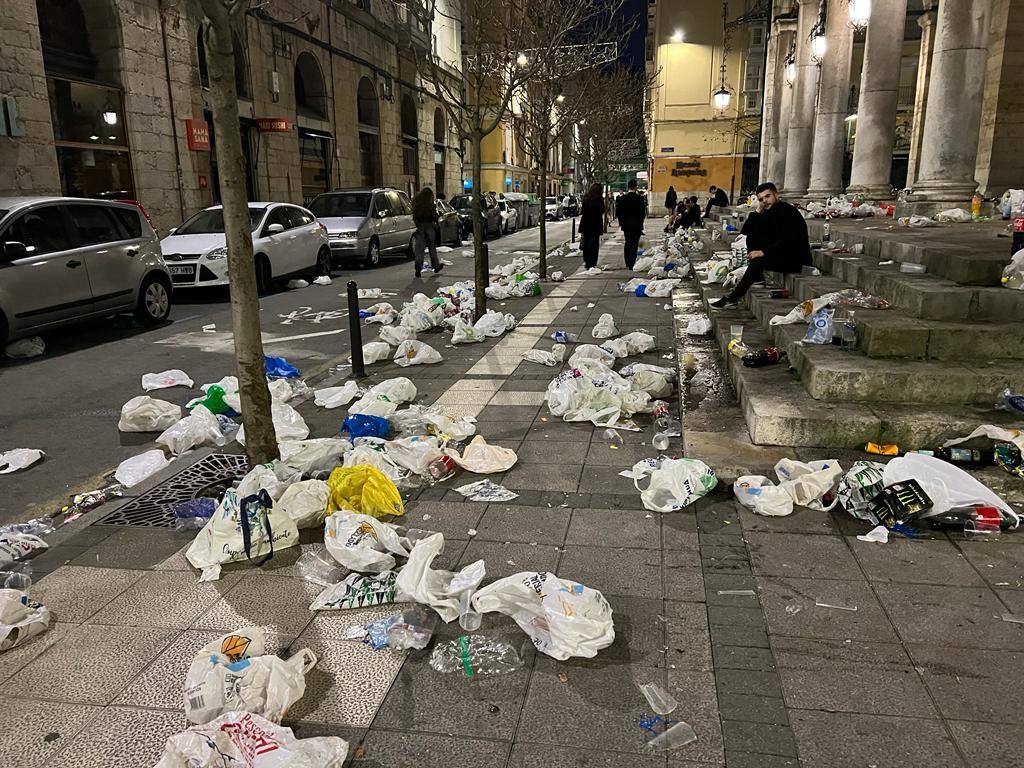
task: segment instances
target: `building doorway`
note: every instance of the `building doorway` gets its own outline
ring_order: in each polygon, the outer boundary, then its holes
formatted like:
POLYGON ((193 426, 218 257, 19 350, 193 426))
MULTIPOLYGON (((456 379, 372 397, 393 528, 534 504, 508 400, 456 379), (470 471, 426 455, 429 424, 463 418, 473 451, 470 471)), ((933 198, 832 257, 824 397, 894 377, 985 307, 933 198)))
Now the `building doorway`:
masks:
POLYGON ((369 78, 365 77, 360 79, 357 91, 357 126, 359 142, 361 186, 376 187, 382 185, 382 177, 380 153, 380 136, 379 103, 375 87, 369 78))

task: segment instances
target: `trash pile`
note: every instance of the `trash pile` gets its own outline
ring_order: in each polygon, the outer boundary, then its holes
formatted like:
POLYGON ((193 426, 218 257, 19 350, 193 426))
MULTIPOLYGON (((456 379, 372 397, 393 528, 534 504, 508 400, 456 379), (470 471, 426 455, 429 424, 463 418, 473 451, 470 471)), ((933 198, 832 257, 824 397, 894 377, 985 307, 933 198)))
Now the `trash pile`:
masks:
POLYGON ((805 210, 816 218, 855 218, 878 217, 893 217, 894 207, 890 205, 880 206, 868 203, 863 195, 850 196, 842 194, 828 198, 824 204, 815 201, 807 203, 805 210))

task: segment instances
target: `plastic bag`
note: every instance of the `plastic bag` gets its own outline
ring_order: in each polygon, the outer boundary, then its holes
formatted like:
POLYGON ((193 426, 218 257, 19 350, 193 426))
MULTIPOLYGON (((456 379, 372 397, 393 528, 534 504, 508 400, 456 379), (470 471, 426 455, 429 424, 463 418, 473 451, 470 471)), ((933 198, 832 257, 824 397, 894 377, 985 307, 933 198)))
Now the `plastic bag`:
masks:
POLYGON ((855 517, 876 524, 880 521, 870 512, 871 501, 885 488, 884 464, 868 461, 857 461, 843 476, 839 483, 837 494, 838 501, 847 512, 855 517))
POLYGON ((348 381, 343 386, 326 388, 316 390, 314 400, 316 405, 329 409, 333 409, 346 405, 360 395, 360 389, 356 381, 348 381))
POLYGON ((194 387, 194 381, 183 371, 179 369, 171 369, 158 373, 147 373, 142 376, 141 384, 143 389, 148 392, 159 389, 179 386, 194 387))
POLYGON ((917 481, 922 489, 932 501, 932 508, 919 516, 923 518, 941 514, 951 509, 978 505, 996 507, 1004 517, 1017 523, 1019 517, 1010 506, 991 490, 962 469, 938 458, 922 454, 909 453, 886 463, 883 473, 883 481, 886 486, 912 479, 917 481))
POLYGON ((170 464, 161 450, 150 450, 121 462, 115 473, 115 480, 125 487, 133 487, 166 467, 170 464))
POLYGON ((399 345, 404 341, 416 339, 416 331, 412 328, 401 326, 385 326, 380 329, 378 337, 380 341, 395 346, 399 345))
POLYGON ((596 339, 606 339, 618 334, 618 330, 611 314, 606 313, 601 315, 599 319, 592 330, 592 336, 596 339))
POLYGON ((45 351, 45 341, 39 336, 34 336, 17 340, 7 345, 4 350, 4 354, 8 357, 13 358, 30 358, 42 355, 45 351))
POLYGON ((463 592, 475 590, 486 574, 483 560, 475 561, 457 573, 433 569, 429 566, 444 548, 443 534, 436 533, 416 542, 409 556, 409 560, 399 573, 396 582, 399 599, 412 601, 432 607, 444 621, 450 622, 459 616, 460 597, 463 592))
POLYGON ((656 258, 652 256, 646 256, 639 258, 635 261, 633 269, 634 272, 646 272, 654 266, 656 258))
POLYGON ((482 435, 477 435, 466 447, 461 457, 457 451, 451 450, 446 451, 460 467, 476 474, 487 474, 507 471, 519 460, 514 450, 488 444, 482 435))
POLYGON ((391 459, 383 448, 385 441, 374 438, 362 438, 366 441, 377 440, 380 446, 364 443, 356 444, 352 450, 345 455, 343 467, 350 468, 362 465, 367 465, 375 468, 382 472, 386 477, 396 484, 406 479, 408 473, 391 459))
POLYGON ((961 208, 952 208, 940 212, 934 215, 934 220, 945 223, 967 223, 972 221, 971 213, 961 208))
POLYGON ((0 589, 0 653, 22 644, 45 631, 49 627, 50 615, 46 606, 30 599, 21 589, 0 589))
POLYGON ((626 344, 627 352, 627 356, 630 356, 643 353, 654 349, 656 345, 656 340, 654 336, 640 331, 635 331, 621 336, 620 339, 626 344))
POLYGON ((315 438, 303 440, 290 440, 282 441, 278 444, 281 463, 295 471, 304 474, 331 469, 338 465, 345 453, 352 450, 352 445, 349 441, 342 438, 315 438))
POLYGON ((639 473, 641 477, 634 477, 634 485, 641 494, 641 500, 647 510, 662 512, 676 511, 686 507, 705 495, 717 485, 717 478, 713 470, 706 464, 696 459, 682 458, 678 459, 648 459, 634 464, 633 473, 639 473), (640 480, 649 475, 649 481, 645 488, 641 488, 640 480))
POLYGON ((640 370, 634 373, 630 378, 630 385, 634 390, 646 392, 651 398, 660 399, 668 398, 673 393, 673 386, 664 374, 652 371, 640 370))
POLYGON ((566 348, 565 344, 554 344, 550 351, 535 349, 526 350, 523 354, 523 359, 530 362, 539 363, 551 367, 556 366, 562 363, 564 359, 566 348))
POLYGON ((901 226, 914 227, 928 227, 937 226, 936 222, 927 216, 919 215, 912 215, 908 217, 899 217, 898 222, 901 226))
POLYGON ((831 344, 833 335, 833 326, 834 310, 830 307, 823 307, 815 312, 811 318, 807 331, 802 343, 820 345, 831 344))
POLYGON ((475 343, 482 341, 484 336, 476 331, 474 327, 460 317, 455 317, 452 323, 452 344, 475 343))
POLYGON ((489 480, 480 480, 453 489, 471 501, 490 503, 497 503, 510 501, 518 497, 517 493, 508 489, 489 480))
POLYGON ((589 344, 582 344, 577 346, 569 359, 569 365, 573 367, 578 367, 583 360, 590 359, 598 360, 609 366, 614 363, 616 356, 614 352, 606 348, 607 344, 600 346, 589 344))
POLYGON ((368 365, 374 363, 387 359, 391 353, 391 349, 390 345, 382 341, 375 341, 363 345, 362 350, 364 363, 368 365))
POLYGON ((371 306, 365 310, 359 311, 359 318, 365 318, 365 324, 379 324, 387 326, 392 324, 398 315, 398 313, 390 303, 385 302, 381 302, 371 306))
POLYGON ((218 420, 207 408, 201 405, 196 405, 192 410, 190 414, 164 430, 156 439, 156 444, 165 446, 171 454, 176 456, 201 445, 210 444, 220 446, 224 445, 227 441, 221 430, 218 420))
POLYGON ((449 439, 456 441, 466 440, 476 433, 475 417, 465 416, 454 417, 446 414, 428 410, 423 412, 422 418, 431 433, 438 436, 445 436, 449 439))
POLYGON ((303 279, 291 279, 286 284, 286 289, 300 289, 304 288, 309 287, 309 282, 303 279))
POLYGON ((118 429, 123 432, 142 432, 163 431, 182 418, 181 406, 144 395, 132 398, 122 406, 118 429))
POLYGON ((346 432, 353 438, 368 436, 386 438, 390 431, 390 425, 386 418, 374 415, 352 414, 345 419, 342 426, 342 431, 346 432))
POLYGON ((665 297, 671 294, 672 290, 681 282, 679 279, 663 279, 649 282, 644 289, 644 295, 648 297, 665 297))
POLYGON ((5 568, 12 563, 29 558, 41 551, 47 549, 49 545, 40 537, 31 533, 8 530, 0 533, 0 568, 5 568))
POLYGON ((221 768, 229 765, 233 768, 342 768, 348 753, 348 745, 341 737, 330 736, 296 739, 291 729, 277 725, 255 714, 247 712, 230 712, 207 724, 194 726, 169 738, 161 758, 154 768, 221 768))
POLYGON ((268 378, 297 378, 300 374, 299 369, 290 363, 284 358, 264 355, 265 371, 268 378))
POLYGON ((195 656, 186 674, 184 689, 185 713, 190 723, 202 724, 234 711, 244 711, 259 715, 273 722, 280 722, 294 702, 301 698, 305 690, 305 676, 318 660, 309 648, 299 651, 286 660, 266 653, 265 633, 259 628, 250 627, 232 632, 205 645, 195 656))
POLYGON ((802 322, 807 322, 816 312, 832 303, 833 299, 833 294, 826 294, 826 295, 802 302, 796 305, 790 312, 785 315, 777 315, 772 317, 769 322, 770 325, 790 324, 802 322))
POLYGON ((415 384, 407 377, 401 376, 385 380, 369 388, 368 393, 376 396, 385 397, 391 401, 399 404, 411 402, 415 399, 417 392, 415 384))
MULTIPOLYGON (((279 442, 289 440, 303 440, 308 437, 309 429, 302 417, 294 408, 286 403, 272 401, 271 407, 272 422, 275 430, 276 438, 279 442)), ((236 436, 236 441, 241 445, 245 446, 244 424, 239 430, 236 436)))
POLYGON ((286 488, 280 498, 276 503, 278 510, 293 520, 298 529, 318 527, 324 522, 329 491, 328 485, 320 480, 312 479, 294 483, 286 488))
POLYGON ((394 362, 401 367, 406 367, 411 365, 440 363, 443 359, 438 351, 421 341, 409 340, 399 345, 394 356, 394 362))
POLYGON ((593 658, 600 650, 614 643, 615 636, 611 606, 599 591, 546 572, 522 572, 499 580, 477 591, 472 600, 473 608, 482 613, 495 611, 510 616, 531 639, 539 651, 558 660, 565 660, 571 657, 593 658))
POLYGON ((516 323, 515 317, 509 313, 499 313, 492 310, 487 310, 487 312, 476 321, 473 326, 474 333, 484 337, 496 337, 500 336, 509 330, 515 327, 516 323))
POLYGON ((396 564, 395 555, 409 557, 409 551, 399 536, 394 526, 380 521, 370 516, 347 511, 340 511, 327 516, 324 539, 327 550, 336 561, 350 570, 368 573, 379 573, 392 570, 396 564))
POLYGON ((767 516, 785 516, 793 513, 793 500, 786 490, 773 484, 766 476, 740 476, 733 484, 734 495, 740 504, 751 509, 756 513, 767 516))
POLYGON ((712 324, 709 318, 702 317, 691 319, 689 322, 686 329, 686 333, 690 335, 704 335, 708 333, 712 330, 712 324))
POLYGON ((424 476, 429 476, 429 466, 443 455, 439 439, 433 436, 413 435, 386 442, 385 449, 390 459, 400 466, 417 475, 424 476))
POLYGON ((7 474, 24 469, 34 464, 43 458, 44 452, 38 449, 29 449, 21 448, 0 452, 0 474, 7 474))
POLYGON ((399 492, 394 483, 377 468, 364 464, 350 467, 342 467, 334 470, 327 481, 331 491, 327 509, 329 514, 339 510, 351 510, 377 518, 387 515, 404 515, 404 506, 399 492))
POLYGON ((1024 290, 1024 248, 1014 253, 1009 264, 1003 269, 1001 281, 1004 287, 1016 290, 1024 290))
POLYGON ((376 395, 372 393, 368 393, 348 407, 349 414, 358 414, 370 416, 374 416, 385 419, 389 419, 398 410, 398 404, 390 401, 386 395, 376 395))
POLYGON ((795 504, 819 511, 830 511, 839 500, 834 491, 836 485, 843 474, 841 466, 834 460, 803 462, 783 457, 774 467, 782 488, 790 495, 795 504))
POLYGON ((592 360, 578 361, 577 367, 561 372, 548 386, 546 397, 550 412, 566 421, 590 421, 597 426, 607 427, 618 423, 623 416, 628 417, 644 408, 650 399, 646 393, 633 390, 628 380, 618 375, 603 363, 592 360))
POLYGON ((396 573, 388 571, 383 573, 367 576, 357 573, 351 573, 341 582, 328 586, 315 598, 310 607, 310 611, 325 610, 344 610, 374 607, 395 602, 397 596, 396 573))

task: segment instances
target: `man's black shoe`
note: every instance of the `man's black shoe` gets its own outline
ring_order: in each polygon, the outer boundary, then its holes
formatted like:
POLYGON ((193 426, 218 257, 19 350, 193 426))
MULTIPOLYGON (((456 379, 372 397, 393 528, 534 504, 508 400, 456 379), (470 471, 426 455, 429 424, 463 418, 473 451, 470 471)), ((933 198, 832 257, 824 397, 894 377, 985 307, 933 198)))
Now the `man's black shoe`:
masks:
POLYGON ((443 271, 444 265, 441 265, 434 269, 434 271, 435 275, 439 274, 443 271))
POLYGON ((712 308, 719 309, 723 309, 727 307, 738 305, 738 301, 733 299, 727 295, 709 303, 712 308))
POLYGON ((415 277, 417 278, 421 278, 422 276, 422 271, 417 269, 415 272, 415 277))

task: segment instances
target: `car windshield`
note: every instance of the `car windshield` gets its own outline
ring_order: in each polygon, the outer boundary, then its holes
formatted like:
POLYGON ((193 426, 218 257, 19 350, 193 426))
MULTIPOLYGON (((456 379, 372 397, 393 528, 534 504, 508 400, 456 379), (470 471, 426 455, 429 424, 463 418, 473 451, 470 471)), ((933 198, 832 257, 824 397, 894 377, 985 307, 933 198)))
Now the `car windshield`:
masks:
POLYGON ((547 197, 546 199, 546 203, 549 204, 557 204, 557 198, 553 197, 547 197))
POLYGON ((451 206, 457 210, 463 210, 471 208, 471 196, 467 195, 456 195, 451 200, 451 206))
MULTIPOLYGON (((177 235, 218 234, 224 234, 224 224, 223 209, 218 208, 201 211, 186 221, 172 234, 177 235)), ((250 226, 252 230, 256 229, 262 219, 266 209, 262 207, 249 207, 250 226)))
POLYGON ((316 217, 323 218, 366 217, 370 208, 371 192, 359 192, 357 193, 342 193, 321 195, 314 199, 309 208, 316 217))

